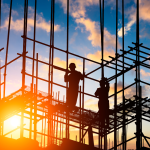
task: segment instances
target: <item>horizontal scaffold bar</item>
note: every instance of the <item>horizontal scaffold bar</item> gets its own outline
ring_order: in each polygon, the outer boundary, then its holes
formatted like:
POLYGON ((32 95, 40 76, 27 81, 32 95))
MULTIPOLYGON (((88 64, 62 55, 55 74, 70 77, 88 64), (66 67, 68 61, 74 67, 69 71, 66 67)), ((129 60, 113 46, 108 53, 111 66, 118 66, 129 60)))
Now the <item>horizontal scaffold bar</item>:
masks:
POLYGON ((37 43, 50 47, 55 49, 69 54, 80 58, 84 59, 88 61, 90 61, 97 64, 101 65, 101 63, 95 61, 81 56, 70 52, 68 52, 65 50, 63 50, 61 49, 48 44, 46 44, 42 42, 35 40, 32 39, 24 36, 21 36, 21 37, 29 40, 34 42, 35 41, 37 43))

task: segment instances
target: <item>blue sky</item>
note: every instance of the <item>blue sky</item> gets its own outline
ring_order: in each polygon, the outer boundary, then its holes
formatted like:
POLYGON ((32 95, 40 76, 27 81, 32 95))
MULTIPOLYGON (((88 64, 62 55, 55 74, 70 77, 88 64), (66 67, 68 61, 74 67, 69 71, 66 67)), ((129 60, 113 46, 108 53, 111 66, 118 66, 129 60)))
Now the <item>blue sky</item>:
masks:
MULTIPOLYGON (((70 0, 69 32, 69 51, 82 56, 96 61, 101 63, 101 52, 100 31, 99 0, 70 0)), ((12 9, 12 15, 10 37, 8 58, 8 62, 17 56, 17 53, 22 53, 22 48, 23 48, 21 35, 23 35, 23 25, 24 1, 13 0, 12 9)), ((116 4, 115 0, 111 0, 109 1, 105 0, 105 10, 104 35, 105 39, 104 44, 104 59, 110 60, 108 57, 109 55, 114 56, 115 52, 116 36, 116 4)), ((37 17, 36 40, 49 44, 50 42, 50 16, 51 0, 37 0, 37 17)), ((66 50, 66 27, 67 17, 66 12, 67 4, 67 0, 56 0, 55 9, 55 33, 54 46, 66 50)), ((125 41, 125 50, 128 50, 128 46, 133 46, 132 43, 136 41, 136 4, 135 0, 126 0, 125 3, 125 41)), ((149 47, 150 34, 149 30, 150 14, 150 0, 140 0, 140 42, 144 43, 145 46, 149 47)), ((7 67, 7 88, 6 93, 7 95, 21 87, 21 58, 7 67)), ((7 37, 9 6, 10 0, 2 0, 2 20, 0 34, 0 48, 4 47, 4 50, 0 54, 2 60, 2 64, 4 66, 7 37)), ((28 21, 28 31, 27 35, 29 38, 33 38, 34 14, 34 1, 29 0, 28 21)), ((119 50, 122 48, 122 14, 121 1, 119 1, 118 15, 118 53, 122 54, 119 50)), ((39 59, 48 62, 49 48, 40 44, 36 44, 36 53, 39 53, 39 59)), ((55 50, 54 64, 64 68, 66 67, 66 54, 55 50)), ((94 94, 95 90, 99 87, 99 83, 85 79, 85 92, 92 94, 94 94)), ((85 96, 85 104, 88 109, 97 110, 97 99, 85 96)), ((39 76, 48 79, 48 66, 39 63, 39 76)), ((63 78, 64 72, 55 71, 54 72, 54 81, 63 85, 65 85, 63 78)), ((82 59, 69 55, 69 62, 75 62, 78 70, 82 72, 82 59)), ((134 82, 135 74, 133 70, 125 75, 125 86, 126 86, 134 82)), ((144 68, 141 68, 141 79, 149 82, 150 71, 144 68)), ((86 68, 85 72, 87 73, 100 66, 96 64, 90 63, 86 61, 86 68)), ((27 45, 28 56, 32 56, 33 43, 28 40, 27 45)), ((47 83, 39 82, 39 90, 47 92, 47 83)), ((111 69, 105 68, 105 76, 110 77, 116 73, 111 69)), ((132 87, 125 92, 127 97, 131 97, 135 92, 135 88, 132 87)), ((99 80, 101 77, 101 71, 97 71, 89 76, 99 80)), ((32 60, 27 60, 26 72, 31 73, 32 60)), ((61 95, 61 100, 65 92, 64 89, 54 86, 54 92, 60 91, 61 95)), ((143 84, 144 96, 148 96, 149 88, 143 84)), ((118 89, 121 89, 122 84, 122 80, 121 76, 118 80, 118 89)), ((31 82, 31 77, 26 77, 26 84, 29 86, 31 82)), ((114 81, 111 82, 110 94, 113 94, 114 88, 113 90, 114 81)), ((113 98, 110 101, 110 106, 113 107, 113 98)), ((121 93, 118 100, 121 101, 121 93)), ((132 62, 128 61, 126 62, 130 63, 132 62)), ((82 82, 80 82, 81 86, 82 82)))

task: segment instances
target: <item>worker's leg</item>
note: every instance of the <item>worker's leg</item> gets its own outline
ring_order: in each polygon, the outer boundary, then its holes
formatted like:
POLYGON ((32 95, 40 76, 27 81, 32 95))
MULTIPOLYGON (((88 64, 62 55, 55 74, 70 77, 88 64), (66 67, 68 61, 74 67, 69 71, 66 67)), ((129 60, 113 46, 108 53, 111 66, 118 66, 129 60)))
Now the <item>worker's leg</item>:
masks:
POLYGON ((72 93, 71 95, 71 89, 68 88, 67 93, 66 101, 66 105, 69 106, 71 105, 71 97, 72 93))
POLYGON ((78 89, 73 89, 69 88, 67 94, 67 98, 66 102, 67 106, 71 108, 72 109, 74 109, 75 105, 76 106, 78 94, 78 89))
POLYGON ((78 95, 78 90, 77 90, 73 92, 72 97, 72 105, 75 106, 76 106, 78 95))
POLYGON ((99 110, 100 119, 99 117, 101 123, 101 127, 104 128, 105 126, 105 111, 104 113, 105 110, 103 105, 99 100, 98 104, 99 110))
POLYGON ((106 110, 107 110, 106 114, 106 118, 107 128, 109 127, 109 101, 107 100, 106 110))

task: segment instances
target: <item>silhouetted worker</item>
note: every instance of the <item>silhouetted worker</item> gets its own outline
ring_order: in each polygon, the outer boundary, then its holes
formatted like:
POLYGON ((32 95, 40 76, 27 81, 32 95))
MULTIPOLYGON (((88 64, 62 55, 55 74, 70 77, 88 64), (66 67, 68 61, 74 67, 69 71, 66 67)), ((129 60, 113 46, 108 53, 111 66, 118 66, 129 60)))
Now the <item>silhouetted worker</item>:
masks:
POLYGON ((69 82, 69 87, 67 93, 67 99, 66 103, 69 108, 74 109, 76 104, 78 95, 79 83, 80 80, 83 80, 84 76, 81 74, 82 73, 75 70, 76 66, 74 63, 70 63, 69 67, 71 71, 68 75, 66 71, 66 73, 64 77, 64 81, 67 82, 69 82))
POLYGON ((106 120, 107 128, 109 127, 109 102, 108 97, 110 86, 107 80, 107 78, 104 78, 104 79, 100 81, 100 86, 102 87, 98 88, 97 89, 95 93, 95 96, 99 98, 98 107, 99 107, 99 111, 101 118, 101 122, 103 127, 105 126, 105 122, 106 120))

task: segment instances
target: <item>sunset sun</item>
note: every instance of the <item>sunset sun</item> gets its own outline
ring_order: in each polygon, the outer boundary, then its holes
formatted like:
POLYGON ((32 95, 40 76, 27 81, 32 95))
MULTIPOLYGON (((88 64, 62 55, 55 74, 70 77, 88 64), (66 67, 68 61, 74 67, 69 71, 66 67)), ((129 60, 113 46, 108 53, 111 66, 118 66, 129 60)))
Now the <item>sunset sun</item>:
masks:
POLYGON ((16 127, 20 126, 20 120, 18 116, 14 116, 12 117, 11 117, 10 121, 10 125, 14 127, 16 127))

